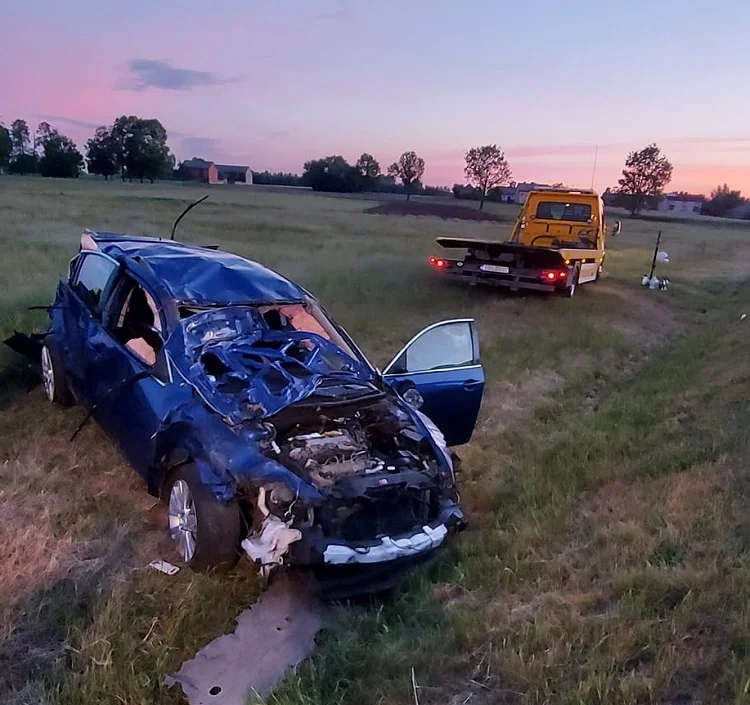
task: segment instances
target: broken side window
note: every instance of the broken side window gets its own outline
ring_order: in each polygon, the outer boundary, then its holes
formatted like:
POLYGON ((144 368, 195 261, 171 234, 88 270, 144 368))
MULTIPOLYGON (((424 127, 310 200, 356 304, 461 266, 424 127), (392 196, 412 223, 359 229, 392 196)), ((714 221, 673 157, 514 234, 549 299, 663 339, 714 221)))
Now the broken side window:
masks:
POLYGON ((155 364, 157 356, 163 345, 162 335, 163 329, 162 321, 154 297, 137 283, 128 277, 123 275, 123 281, 118 294, 122 302, 115 308, 114 323, 112 333, 115 338, 144 363, 150 366, 155 364))

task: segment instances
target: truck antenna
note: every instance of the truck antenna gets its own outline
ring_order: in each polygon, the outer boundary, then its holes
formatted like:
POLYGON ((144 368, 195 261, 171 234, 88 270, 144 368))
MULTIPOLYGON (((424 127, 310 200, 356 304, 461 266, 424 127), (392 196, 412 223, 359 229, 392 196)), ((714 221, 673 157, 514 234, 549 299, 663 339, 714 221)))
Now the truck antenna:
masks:
POLYGON ((595 153, 592 172, 591 185, 591 189, 595 188, 594 187, 594 183, 596 171, 598 155, 598 143, 595 148, 595 153))
POLYGON ((202 197, 194 202, 190 203, 180 214, 176 219, 172 227, 170 239, 172 242, 174 239, 177 226, 185 215, 192 209, 210 197, 208 193, 202 197))

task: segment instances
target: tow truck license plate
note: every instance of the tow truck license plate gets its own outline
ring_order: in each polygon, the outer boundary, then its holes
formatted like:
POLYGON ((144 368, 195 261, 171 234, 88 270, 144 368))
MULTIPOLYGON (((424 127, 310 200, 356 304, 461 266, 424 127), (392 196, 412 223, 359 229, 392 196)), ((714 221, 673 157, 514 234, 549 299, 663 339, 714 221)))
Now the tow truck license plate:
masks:
POLYGON ((487 272, 491 272, 505 274, 509 274, 509 267, 505 266, 493 265, 488 264, 484 264, 480 266, 480 270, 487 272))

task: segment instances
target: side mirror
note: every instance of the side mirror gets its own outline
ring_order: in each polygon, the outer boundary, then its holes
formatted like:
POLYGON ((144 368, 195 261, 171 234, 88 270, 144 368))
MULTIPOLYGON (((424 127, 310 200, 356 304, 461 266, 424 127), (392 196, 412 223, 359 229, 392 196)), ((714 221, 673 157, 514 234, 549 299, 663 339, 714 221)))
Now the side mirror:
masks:
POLYGON ((612 227, 611 234, 612 236, 616 236, 620 234, 622 229, 622 225, 621 221, 617 220, 619 221, 615 221, 612 227))

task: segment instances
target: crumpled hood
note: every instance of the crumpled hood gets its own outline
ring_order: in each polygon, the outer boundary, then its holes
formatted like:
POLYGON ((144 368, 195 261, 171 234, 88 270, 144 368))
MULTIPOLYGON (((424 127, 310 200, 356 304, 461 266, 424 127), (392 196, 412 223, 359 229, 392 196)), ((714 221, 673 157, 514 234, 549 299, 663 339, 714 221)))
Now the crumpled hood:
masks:
POLYGON ((364 363, 351 357, 333 343, 314 333, 298 331, 270 331, 256 309, 239 306, 206 311, 192 316, 184 321, 166 343, 170 358, 182 375, 217 412, 234 423, 271 416, 285 408, 310 396, 321 387, 342 386, 366 387, 375 380, 375 373, 364 363))

